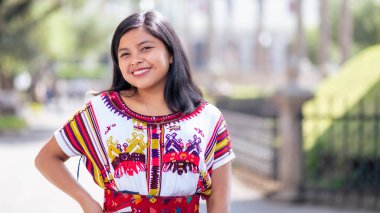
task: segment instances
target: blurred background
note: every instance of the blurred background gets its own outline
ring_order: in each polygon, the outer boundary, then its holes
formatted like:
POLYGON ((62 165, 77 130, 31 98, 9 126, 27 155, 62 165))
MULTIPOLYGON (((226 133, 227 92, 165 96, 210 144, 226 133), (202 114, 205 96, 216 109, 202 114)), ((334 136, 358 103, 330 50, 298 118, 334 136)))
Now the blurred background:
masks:
MULTIPOLYGON (((112 63, 110 55, 110 44, 113 33, 120 21, 134 12, 153 9, 165 14, 179 36, 190 60, 195 82, 202 88, 206 99, 221 109, 229 126, 237 159, 234 161, 233 212, 297 212, 367 212, 380 210, 380 45, 380 0, 141 0, 50 0, 0 0, 0 166, 3 170, 0 177, 0 212, 24 212, 26 207, 34 207, 28 212, 80 212, 79 207, 46 182, 36 171, 33 164, 34 156, 56 129, 62 125, 90 98, 89 91, 106 89, 111 85, 112 63)), ((67 163, 76 174, 77 158, 67 163)), ((85 185, 92 181, 84 175, 78 180, 85 185)), ((92 185, 88 185, 89 190, 99 193, 92 185)))

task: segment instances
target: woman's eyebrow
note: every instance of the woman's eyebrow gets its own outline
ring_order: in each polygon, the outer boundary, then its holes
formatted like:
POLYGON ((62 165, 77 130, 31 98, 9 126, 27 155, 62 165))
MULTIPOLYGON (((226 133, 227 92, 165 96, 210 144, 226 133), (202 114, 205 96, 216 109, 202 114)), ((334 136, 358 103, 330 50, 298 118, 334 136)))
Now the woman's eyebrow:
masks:
POLYGON ((119 47, 118 52, 124 51, 127 51, 129 49, 127 48, 120 48, 119 47))
MULTIPOLYGON (((149 40, 145 40, 143 41, 138 43, 137 46, 140 46, 144 44, 151 43, 155 43, 153 41, 149 40)), ((130 49, 123 47, 121 48, 120 49, 119 47, 118 52, 124 51, 128 51, 130 49)))
POLYGON ((149 40, 145 40, 141 42, 139 42, 137 46, 140 46, 147 43, 155 43, 153 41, 149 40))

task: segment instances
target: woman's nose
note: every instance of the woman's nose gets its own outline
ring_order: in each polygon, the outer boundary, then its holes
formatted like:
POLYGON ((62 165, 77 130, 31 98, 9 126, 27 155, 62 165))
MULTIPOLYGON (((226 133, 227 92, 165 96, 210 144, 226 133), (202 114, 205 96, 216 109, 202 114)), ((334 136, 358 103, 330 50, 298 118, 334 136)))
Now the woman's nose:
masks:
POLYGON ((143 60, 140 54, 134 54, 132 55, 131 64, 136 65, 140 63, 142 63, 143 60))

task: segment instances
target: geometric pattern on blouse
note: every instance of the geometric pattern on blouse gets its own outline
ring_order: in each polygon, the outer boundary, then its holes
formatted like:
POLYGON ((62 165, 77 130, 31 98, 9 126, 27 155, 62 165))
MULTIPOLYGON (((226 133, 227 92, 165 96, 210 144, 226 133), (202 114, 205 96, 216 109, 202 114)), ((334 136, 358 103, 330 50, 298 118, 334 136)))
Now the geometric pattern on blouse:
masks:
POLYGON ((55 132, 55 136, 59 145, 66 154, 70 156, 80 155, 84 156, 86 168, 91 174, 95 182, 102 188, 117 192, 128 191, 128 193, 159 197, 166 193, 172 196, 183 195, 175 193, 175 187, 185 187, 171 184, 180 181, 182 176, 196 178, 194 189, 194 193, 206 198, 212 193, 211 175, 213 170, 234 158, 227 126, 222 114, 214 107, 205 101, 201 102, 194 111, 188 114, 176 113, 164 116, 145 116, 131 110, 126 106, 118 92, 110 91, 103 93, 89 101, 83 109, 78 111, 63 127, 55 132), (121 180, 126 181, 131 184, 138 180, 137 184, 145 182, 145 186, 136 187, 140 192, 125 190, 125 186, 121 187, 121 180), (123 128, 128 129, 123 136, 123 128), (166 185, 162 185, 165 176, 166 185), (140 177, 146 177, 142 182, 140 177), (174 190, 172 195, 170 190, 174 190))

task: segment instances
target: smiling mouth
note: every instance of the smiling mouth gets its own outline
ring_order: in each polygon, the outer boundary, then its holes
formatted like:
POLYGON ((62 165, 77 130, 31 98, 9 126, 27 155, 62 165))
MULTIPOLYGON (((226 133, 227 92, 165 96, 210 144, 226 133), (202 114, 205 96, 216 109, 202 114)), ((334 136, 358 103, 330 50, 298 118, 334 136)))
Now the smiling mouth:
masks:
POLYGON ((132 74, 136 76, 140 76, 148 72, 149 70, 150 72, 150 68, 145 68, 147 69, 143 69, 132 72, 132 74))

